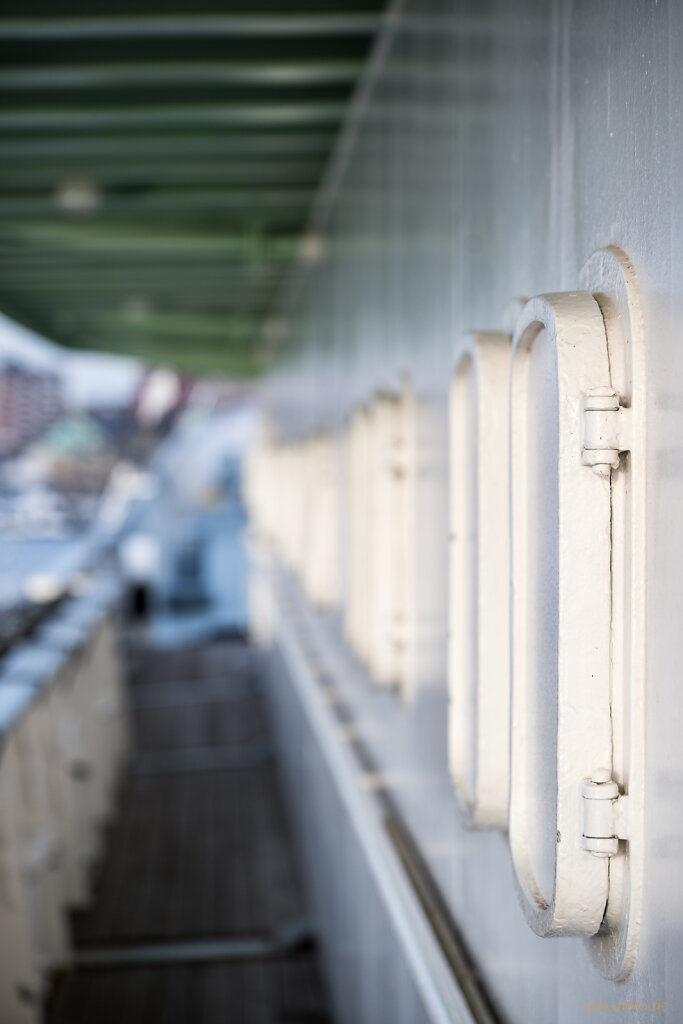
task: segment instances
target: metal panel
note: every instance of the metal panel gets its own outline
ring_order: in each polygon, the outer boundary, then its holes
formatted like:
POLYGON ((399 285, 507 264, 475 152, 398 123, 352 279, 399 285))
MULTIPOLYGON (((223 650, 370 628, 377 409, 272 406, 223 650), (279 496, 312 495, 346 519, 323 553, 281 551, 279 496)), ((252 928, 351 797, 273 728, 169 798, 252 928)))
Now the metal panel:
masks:
MULTIPOLYGON (((617 982, 619 955, 595 968, 586 951, 614 942, 614 936, 543 942, 529 929, 515 897, 509 852, 500 834, 464 831, 449 777, 447 727, 446 607, 442 604, 432 642, 434 665, 407 708, 371 686, 359 667, 349 664, 343 688, 354 715, 456 918, 465 925, 483 975, 513 1024, 552 1021, 574 1024, 591 1004, 667 1002, 669 1016, 682 1004, 683 828, 677 814, 683 777, 683 692, 677 681, 683 650, 680 620, 681 510, 683 506, 682 415, 676 389, 683 376, 683 348, 680 344, 683 217, 678 169, 683 161, 683 109, 673 100, 683 90, 683 64, 676 57, 683 31, 683 8, 675 2, 568 3, 414 3, 403 5, 350 122, 324 218, 313 225, 323 238, 323 256, 316 264, 300 268, 280 312, 297 356, 267 386, 282 433, 341 422, 359 402, 368 401, 378 388, 394 389, 408 371, 418 397, 429 397, 440 415, 434 450, 441 459, 446 451, 448 385, 473 325, 510 330, 506 309, 519 297, 584 287, 594 294, 605 315, 606 280, 580 280, 580 270, 596 249, 614 244, 626 251, 638 273, 647 346, 647 377, 641 380, 647 411, 647 434, 640 457, 647 471, 640 542, 644 560, 635 587, 645 606, 633 634, 646 700, 627 697, 646 748, 638 784, 644 792, 642 903, 632 911, 641 923, 640 951, 629 980, 617 982), (369 201, 362 186, 380 180, 385 191, 381 202, 369 201), (401 127, 381 118, 388 103, 401 109, 401 127), (476 76, 458 70, 475 62, 476 76)), ((442 473, 434 507, 420 527, 425 534, 441 531, 443 555, 430 572, 431 593, 446 594, 448 573, 444 523, 449 498, 442 473)), ((620 746, 623 755, 631 738, 623 722, 615 730, 620 746)))

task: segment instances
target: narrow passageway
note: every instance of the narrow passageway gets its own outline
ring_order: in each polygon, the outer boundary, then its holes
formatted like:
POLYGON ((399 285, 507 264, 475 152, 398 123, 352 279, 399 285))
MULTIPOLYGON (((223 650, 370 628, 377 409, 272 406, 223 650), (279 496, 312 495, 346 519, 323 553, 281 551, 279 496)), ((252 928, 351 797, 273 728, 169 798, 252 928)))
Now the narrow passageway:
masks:
POLYGON ((130 692, 136 744, 118 815, 99 874, 92 908, 73 916, 75 967, 58 982, 47 1012, 47 1024, 136 1024, 191 1024, 321 1024, 328 1021, 315 950, 296 873, 285 810, 278 787, 277 768, 255 654, 245 641, 229 639, 176 650, 136 649, 130 657, 130 692))

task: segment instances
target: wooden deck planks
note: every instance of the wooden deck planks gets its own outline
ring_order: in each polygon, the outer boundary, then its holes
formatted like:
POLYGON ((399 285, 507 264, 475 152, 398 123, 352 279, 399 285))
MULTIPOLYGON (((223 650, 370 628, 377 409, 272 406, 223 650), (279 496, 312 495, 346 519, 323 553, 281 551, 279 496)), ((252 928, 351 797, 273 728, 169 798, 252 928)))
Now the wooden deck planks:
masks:
MULTIPOLYGON (((171 760, 191 748, 245 751, 269 743, 268 723, 250 648, 234 639, 176 652, 139 652, 131 685, 137 751, 98 881, 93 907, 73 916, 74 941, 79 949, 166 941, 274 935, 280 927, 303 917, 304 909, 273 757, 262 755, 241 767, 186 772, 181 761, 170 772, 137 774, 134 768, 152 751, 165 751, 171 760)), ((179 1022, 197 1024, 320 1024, 328 1021, 313 949, 292 949, 272 959, 138 967, 76 969, 59 981, 48 1008, 47 1024, 179 1022)))

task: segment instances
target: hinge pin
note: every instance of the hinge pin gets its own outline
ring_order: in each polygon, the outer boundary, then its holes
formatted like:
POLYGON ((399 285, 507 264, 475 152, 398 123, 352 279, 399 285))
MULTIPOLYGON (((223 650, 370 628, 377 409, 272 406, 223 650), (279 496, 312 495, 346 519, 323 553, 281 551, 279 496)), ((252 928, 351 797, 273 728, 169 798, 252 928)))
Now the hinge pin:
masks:
POLYGON ((584 465, 591 467, 596 474, 608 477, 612 469, 618 468, 620 460, 620 453, 630 449, 630 441, 627 430, 628 410, 620 405, 619 395, 612 387, 597 387, 589 390, 583 400, 583 434, 582 461, 584 465))
POLYGON ((618 784, 612 779, 610 771, 604 767, 595 771, 590 779, 583 780, 581 788, 583 811, 583 826, 582 847, 600 858, 618 854, 620 838, 627 838, 625 816, 627 797, 620 794, 618 784))

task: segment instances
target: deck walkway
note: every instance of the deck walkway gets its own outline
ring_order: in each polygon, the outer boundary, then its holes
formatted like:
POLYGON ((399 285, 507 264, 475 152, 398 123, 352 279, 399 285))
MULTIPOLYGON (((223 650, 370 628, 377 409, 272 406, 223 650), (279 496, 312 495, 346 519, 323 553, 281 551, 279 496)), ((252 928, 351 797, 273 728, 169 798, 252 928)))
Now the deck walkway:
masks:
POLYGON ((57 983, 46 1017, 48 1024, 255 1024, 328 1024, 329 1020, 294 864, 288 827, 278 787, 274 754, 252 650, 243 642, 228 640, 179 651, 139 651, 130 674, 136 743, 131 769, 90 910, 73 915, 76 967, 57 983))

